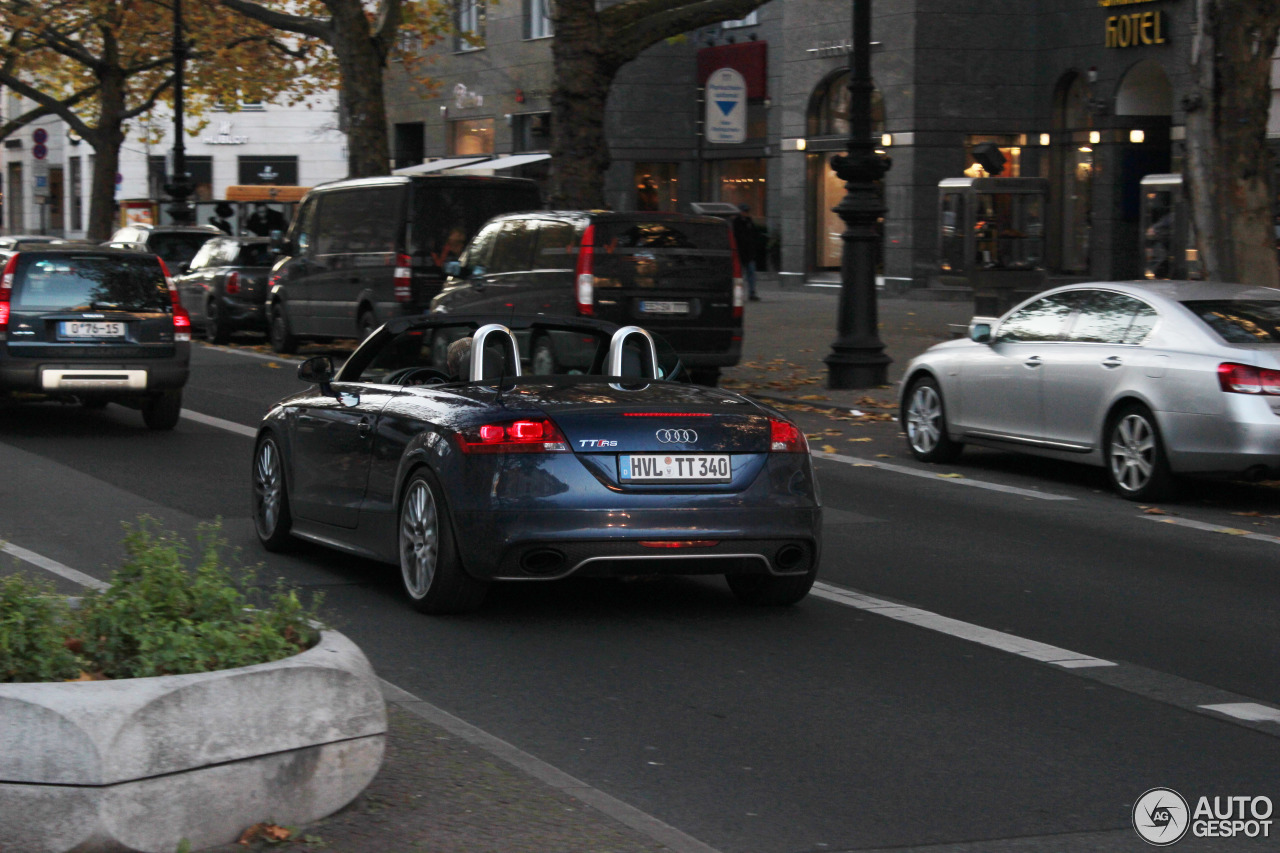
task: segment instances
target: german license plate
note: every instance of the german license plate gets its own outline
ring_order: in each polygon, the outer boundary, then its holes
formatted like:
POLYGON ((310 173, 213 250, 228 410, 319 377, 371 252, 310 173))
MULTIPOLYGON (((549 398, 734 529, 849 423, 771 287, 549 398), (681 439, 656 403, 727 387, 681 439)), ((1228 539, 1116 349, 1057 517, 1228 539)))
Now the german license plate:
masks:
POLYGON ((689 302, 685 301, 666 301, 642 300, 640 304, 640 309, 642 313, 654 314, 688 314, 690 310, 689 302))
POLYGON ((63 321, 59 323, 61 336, 65 338, 116 338, 125 336, 125 323, 118 321, 63 321))
POLYGON ((619 458, 620 480, 625 483, 668 483, 729 482, 731 478, 730 457, 726 454, 660 454, 621 454, 619 458))

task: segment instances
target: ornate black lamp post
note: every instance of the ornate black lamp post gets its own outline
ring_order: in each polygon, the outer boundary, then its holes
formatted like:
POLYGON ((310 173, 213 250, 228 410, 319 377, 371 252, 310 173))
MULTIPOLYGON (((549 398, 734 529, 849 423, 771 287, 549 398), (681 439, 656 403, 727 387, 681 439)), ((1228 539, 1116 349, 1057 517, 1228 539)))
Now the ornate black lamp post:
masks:
POLYGON ((879 337, 876 295, 876 267, 878 242, 877 223, 885 210, 876 182, 881 179, 890 166, 889 158, 877 153, 872 139, 871 108, 873 85, 870 73, 871 27, 871 0, 853 0, 852 58, 849 83, 850 97, 848 154, 834 158, 833 167, 838 177, 845 181, 846 195, 834 210, 846 224, 841 269, 842 286, 837 323, 838 338, 831 345, 832 351, 824 360, 828 367, 828 387, 834 389, 866 388, 885 384, 891 358, 884 353, 884 346, 879 337))
POLYGON ((188 200, 194 189, 186 167, 183 121, 184 83, 185 62, 188 55, 188 47, 183 33, 182 0, 174 0, 173 14, 174 18, 172 50, 174 65, 174 147, 172 171, 169 181, 164 188, 170 199, 168 210, 174 224, 189 225, 194 221, 194 213, 188 200))

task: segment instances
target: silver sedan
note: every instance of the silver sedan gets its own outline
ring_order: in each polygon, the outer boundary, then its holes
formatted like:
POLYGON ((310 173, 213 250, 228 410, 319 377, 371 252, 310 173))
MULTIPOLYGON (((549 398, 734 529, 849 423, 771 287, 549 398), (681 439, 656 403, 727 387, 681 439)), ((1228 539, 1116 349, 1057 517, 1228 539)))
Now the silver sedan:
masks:
POLYGON ((900 389, 900 416, 912 454, 925 462, 952 460, 966 443, 1103 466, 1115 490, 1126 499, 1152 500, 1170 496, 1178 474, 1265 477, 1280 471, 1280 290, 1216 282, 1092 282, 1050 289, 1022 303, 1000 319, 974 318, 967 338, 937 344, 909 363, 900 389))

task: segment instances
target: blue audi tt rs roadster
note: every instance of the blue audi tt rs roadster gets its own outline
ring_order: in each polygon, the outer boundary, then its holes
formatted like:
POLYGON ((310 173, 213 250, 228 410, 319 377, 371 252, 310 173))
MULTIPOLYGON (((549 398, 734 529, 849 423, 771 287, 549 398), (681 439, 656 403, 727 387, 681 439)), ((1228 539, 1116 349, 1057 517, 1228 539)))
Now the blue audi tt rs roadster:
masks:
POLYGON ((723 574, 737 598, 756 605, 790 605, 804 598, 815 580, 821 549, 821 507, 807 443, 803 432, 781 413, 734 392, 688 384, 678 356, 640 326, 620 326, 588 319, 438 315, 394 319, 371 334, 338 369, 327 355, 306 360, 297 373, 310 387, 275 404, 259 427, 252 469, 252 510, 259 539, 270 551, 285 547, 294 537, 399 566, 405 591, 416 609, 429 613, 462 612, 479 606, 490 583, 595 576, 723 574))

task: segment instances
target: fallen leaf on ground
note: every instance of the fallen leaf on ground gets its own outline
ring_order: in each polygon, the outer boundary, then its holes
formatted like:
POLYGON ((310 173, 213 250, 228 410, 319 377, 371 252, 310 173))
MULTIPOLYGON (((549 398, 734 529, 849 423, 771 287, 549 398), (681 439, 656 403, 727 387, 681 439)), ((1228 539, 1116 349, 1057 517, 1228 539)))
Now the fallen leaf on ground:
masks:
POLYGON ((1160 515, 1164 515, 1168 514, 1165 510, 1155 507, 1149 507, 1145 506, 1141 508, 1145 514, 1160 515))
POLYGON ((873 440, 869 437, 856 437, 854 438, 849 438, 848 441, 853 442, 869 442, 873 440))
POLYGON ((282 366, 274 362, 266 362, 265 367, 278 369, 282 366))
POLYGON ((885 454, 881 453, 883 454, 878 454, 877 453, 876 458, 893 458, 891 454, 885 454))
POLYGON ((822 448, 823 452, 830 453, 836 453, 836 448, 830 445, 824 445, 822 448))
POLYGON ((939 474, 936 476, 943 478, 953 478, 955 479, 964 478, 964 475, 959 473, 945 473, 943 474, 939 474))
POLYGON ((247 846, 255 840, 265 840, 269 842, 287 841, 292 836, 292 831, 284 827, 269 823, 257 823, 245 830, 238 841, 240 845, 247 846))
POLYGON ((1249 531, 1232 528, 1221 528, 1218 532, 1230 535, 1250 535, 1249 531))
POLYGON ((808 395, 804 395, 798 398, 802 400, 826 400, 830 399, 825 395, 813 394, 808 395))

